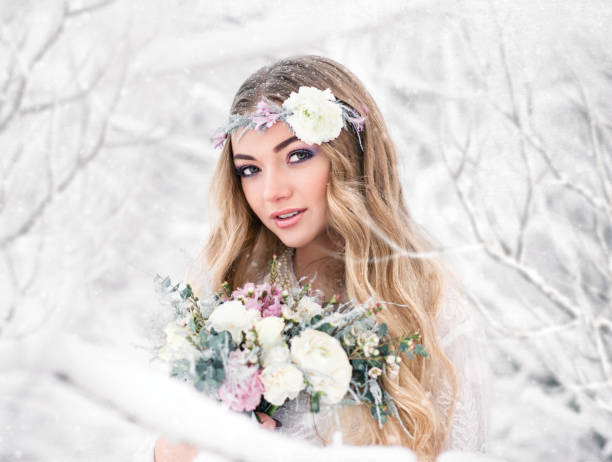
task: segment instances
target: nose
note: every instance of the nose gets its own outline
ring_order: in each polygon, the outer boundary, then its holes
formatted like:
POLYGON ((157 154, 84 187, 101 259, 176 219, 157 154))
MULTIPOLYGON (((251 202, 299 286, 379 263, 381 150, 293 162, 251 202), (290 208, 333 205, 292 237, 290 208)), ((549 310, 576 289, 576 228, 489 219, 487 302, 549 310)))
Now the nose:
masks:
POLYGON ((276 202, 290 197, 292 189, 288 176, 279 169, 275 168, 268 168, 264 177, 263 200, 270 202, 276 202))

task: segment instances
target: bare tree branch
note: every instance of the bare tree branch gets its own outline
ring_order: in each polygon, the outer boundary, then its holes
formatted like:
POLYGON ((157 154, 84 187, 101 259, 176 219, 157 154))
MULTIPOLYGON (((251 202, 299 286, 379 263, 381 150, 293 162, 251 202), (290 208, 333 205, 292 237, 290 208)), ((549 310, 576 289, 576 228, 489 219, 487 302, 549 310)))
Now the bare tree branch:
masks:
POLYGON ((106 7, 114 3, 114 0, 101 0, 103 1, 93 2, 88 5, 75 7, 70 5, 70 1, 66 6, 66 17, 73 17, 81 15, 86 13, 90 13, 95 11, 106 7))
MULTIPOLYGON (((612 204, 612 174, 602 156, 599 138, 597 131, 596 115, 588 96, 587 91, 579 77, 573 69, 569 69, 577 87, 584 108, 587 121, 589 128, 589 133, 591 144, 597 167, 595 171, 599 179, 602 192, 607 201, 608 205, 612 204)), ((612 217, 612 213, 608 216, 612 217)))
POLYGON ((123 87, 125 83, 126 71, 126 67, 124 66, 121 79, 110 102, 109 108, 103 121, 102 126, 90 151, 84 155, 79 155, 75 164, 64 178, 59 182, 54 190, 48 190, 43 198, 31 212, 27 219, 15 230, 6 234, 0 238, 0 249, 5 248, 18 238, 26 234, 36 225, 52 202, 54 195, 63 193, 73 182, 81 171, 99 155, 106 139, 109 120, 120 98, 123 87))

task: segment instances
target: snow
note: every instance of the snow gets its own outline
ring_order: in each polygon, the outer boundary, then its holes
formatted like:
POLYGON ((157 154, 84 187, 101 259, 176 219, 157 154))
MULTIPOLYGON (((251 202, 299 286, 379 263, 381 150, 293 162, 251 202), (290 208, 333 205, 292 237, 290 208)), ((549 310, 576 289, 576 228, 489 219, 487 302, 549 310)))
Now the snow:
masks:
POLYGON ((202 398, 187 386, 167 378, 165 369, 151 358, 166 316, 153 291, 155 273, 182 280, 207 237, 208 183, 217 155, 208 140, 225 118, 235 90, 250 72, 280 57, 315 52, 341 61, 363 81, 382 110, 400 159, 403 190, 412 215, 440 242, 470 291, 475 315, 483 317, 493 379, 492 426, 488 456, 447 452, 439 460, 602 460, 612 457, 611 297, 612 277, 612 121, 609 77, 612 6, 603 0, 565 1, 393 1, 379 4, 363 1, 307 2, 162 0, 158 1, 3 2, 0 9, 0 372, 0 461, 127 460, 146 439, 159 434, 193 442, 224 459, 267 460, 289 453, 297 459, 362 460, 377 458, 412 460, 407 449, 331 447, 323 451, 266 431, 202 398), (467 160, 462 174, 454 177, 462 160, 467 160))

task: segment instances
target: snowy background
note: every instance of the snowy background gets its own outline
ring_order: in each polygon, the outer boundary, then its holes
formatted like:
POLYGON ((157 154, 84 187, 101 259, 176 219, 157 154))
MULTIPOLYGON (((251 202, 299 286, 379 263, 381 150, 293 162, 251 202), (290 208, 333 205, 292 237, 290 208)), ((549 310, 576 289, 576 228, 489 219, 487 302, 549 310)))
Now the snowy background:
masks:
POLYGON ((310 52, 336 59, 356 73, 377 100, 399 152, 406 199, 415 218, 431 232, 470 290, 470 301, 486 328, 483 334, 492 371, 490 454, 500 460, 612 461, 612 48, 612 5, 605 0, 555 1, 308 1, 197 1, 193 0, 67 1, 0 0, 0 461, 126 460, 152 433, 187 437, 231 458, 262 460, 252 445, 259 441, 285 445, 272 434, 226 416, 227 424, 253 435, 237 449, 224 434, 223 420, 201 419, 216 409, 168 378, 150 357, 163 316, 151 283, 156 273, 182 279, 207 236, 207 186, 217 154, 207 140, 224 121, 235 90, 251 72, 275 59, 310 52))

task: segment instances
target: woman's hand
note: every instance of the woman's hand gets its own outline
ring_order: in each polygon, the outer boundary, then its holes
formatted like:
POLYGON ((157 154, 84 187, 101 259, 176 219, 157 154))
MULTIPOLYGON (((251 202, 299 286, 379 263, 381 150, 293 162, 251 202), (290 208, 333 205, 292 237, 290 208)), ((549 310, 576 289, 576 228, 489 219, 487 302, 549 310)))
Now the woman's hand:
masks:
POLYGON ((260 423, 262 427, 267 428, 273 429, 277 428, 281 426, 280 422, 276 420, 267 414, 263 412, 256 412, 256 414, 260 423))
POLYGON ((174 444, 170 442, 163 437, 159 437, 156 442, 154 449, 154 462, 191 462, 196 456, 198 452, 194 446, 187 444, 174 444))
MULTIPOLYGON (((187 444, 174 444, 162 437, 159 437, 156 442, 154 449, 154 462, 191 462, 196 456, 198 452, 195 446, 187 444)), ((280 426, 280 422, 279 422, 263 412, 256 412, 257 416, 261 426, 265 428, 274 429, 280 426)))

